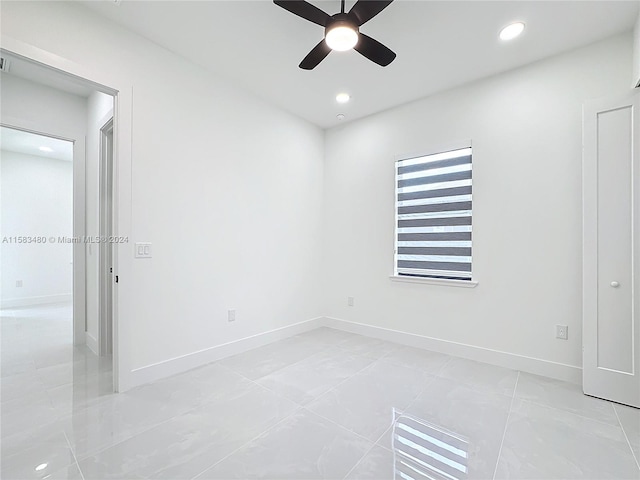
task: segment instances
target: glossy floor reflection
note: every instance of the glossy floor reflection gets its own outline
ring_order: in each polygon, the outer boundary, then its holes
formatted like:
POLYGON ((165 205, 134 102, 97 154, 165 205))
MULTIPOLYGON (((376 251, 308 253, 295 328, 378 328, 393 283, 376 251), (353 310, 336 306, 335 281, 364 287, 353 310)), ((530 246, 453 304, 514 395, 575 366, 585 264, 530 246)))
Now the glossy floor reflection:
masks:
MULTIPOLYGON (((51 356, 61 360, 56 369, 38 366, 35 358, 28 367, 13 362, 3 375, 2 406, 2 478, 103 479, 163 478, 168 479, 401 479, 444 478, 448 479, 535 478, 639 479, 640 471, 633 452, 640 450, 640 411, 584 396, 579 386, 326 328, 322 328, 117 395, 102 394, 100 378, 108 373, 99 362, 84 371, 76 363, 92 364, 75 351, 70 359, 58 353, 51 356), (77 388, 63 383, 75 371, 88 379, 77 388), (53 392, 67 385, 67 396, 53 392), (42 376, 41 367, 53 369, 42 376)), ((16 331, 3 321, 3 346, 16 331)), ((8 347, 12 356, 31 341, 8 347)))

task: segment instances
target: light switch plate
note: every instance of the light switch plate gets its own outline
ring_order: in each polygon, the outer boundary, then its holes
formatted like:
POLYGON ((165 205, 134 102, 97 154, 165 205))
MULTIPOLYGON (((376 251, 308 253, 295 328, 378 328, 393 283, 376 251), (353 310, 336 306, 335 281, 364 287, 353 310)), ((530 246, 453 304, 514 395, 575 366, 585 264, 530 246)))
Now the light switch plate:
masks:
POLYGON ((152 244, 147 242, 135 242, 135 258, 152 258, 152 253, 151 248, 152 244))

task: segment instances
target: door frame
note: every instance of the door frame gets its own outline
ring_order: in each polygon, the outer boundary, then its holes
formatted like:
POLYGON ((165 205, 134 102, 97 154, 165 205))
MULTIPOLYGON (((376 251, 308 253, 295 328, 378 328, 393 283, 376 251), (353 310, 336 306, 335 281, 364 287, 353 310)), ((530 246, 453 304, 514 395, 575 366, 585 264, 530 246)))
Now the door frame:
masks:
MULTIPOLYGON (((113 236, 113 200, 114 196, 113 183, 113 111, 106 115, 110 118, 105 122, 100 130, 99 188, 99 235, 102 239, 113 236)), ((98 351, 100 357, 113 353, 113 332, 112 328, 113 298, 113 277, 114 253, 113 244, 108 238, 107 241, 101 241, 99 249, 99 297, 98 302, 99 306, 98 351)))
POLYGON ((130 318, 133 304, 131 281, 133 268, 132 207, 132 173, 131 168, 133 93, 133 87, 112 69, 105 69, 97 74, 95 68, 89 68, 59 54, 2 34, 0 38, 0 53, 15 56, 38 66, 55 71, 66 76, 73 81, 110 95, 114 97, 114 153, 113 157, 114 177, 114 235, 128 239, 129 243, 119 243, 114 245, 114 274, 120 278, 113 291, 113 370, 114 390, 119 393, 135 386, 132 370, 131 325, 126 319, 130 318))

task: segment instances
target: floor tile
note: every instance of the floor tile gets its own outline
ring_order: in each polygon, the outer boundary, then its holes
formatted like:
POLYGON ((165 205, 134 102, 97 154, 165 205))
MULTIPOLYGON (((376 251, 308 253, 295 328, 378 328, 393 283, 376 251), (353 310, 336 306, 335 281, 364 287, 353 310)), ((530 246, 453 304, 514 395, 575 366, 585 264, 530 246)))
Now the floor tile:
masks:
POLYGON ((133 476, 173 479, 192 478, 293 412, 298 408, 293 402, 282 398, 257 385, 253 384, 236 389, 235 393, 173 418, 164 423, 80 461, 80 467, 86 478, 126 478, 133 476))
POLYGON ((393 425, 390 425, 387 429, 378 439, 376 443, 377 445, 382 447, 388 450, 392 450, 393 425))
POLYGON ((632 448, 635 455, 636 461, 640 463, 640 409, 618 404, 613 404, 621 425, 632 448))
POLYGON ((19 374, 30 372, 32 373, 36 373, 36 368, 35 364, 32 360, 19 358, 20 359, 7 359, 5 355, 3 355, 0 362, 0 370, 2 378, 4 378, 19 374))
POLYGON ((310 340, 326 344, 330 346, 336 346, 350 339, 359 338, 360 336, 353 333, 343 331, 327 327, 319 327, 319 328, 297 335, 295 338, 310 340))
POLYGON ((70 383, 47 390, 47 393, 55 410, 57 411, 59 416, 70 415, 93 404, 99 403, 114 395, 113 382, 111 371, 99 374, 79 377, 70 383))
POLYGON ((105 357, 98 357, 92 354, 88 355, 79 356, 75 361, 38 368, 36 372, 43 384, 48 388, 53 388, 73 383, 86 381, 86 377, 112 372, 112 360, 111 356, 105 357))
POLYGON ((76 463, 56 471, 46 478, 46 480, 92 480, 82 476, 82 473, 76 463))
POLYGON ((26 433, 22 432, 2 440, 1 469, 0 477, 7 480, 13 479, 44 478, 56 471, 75 463, 75 459, 63 432, 60 428, 53 428, 49 425, 26 433))
POLYGON ((408 472, 412 479, 426 474, 417 470, 443 466, 428 459, 450 455, 445 468, 462 469, 459 478, 492 478, 497 463, 498 478, 640 478, 633 452, 640 458, 640 410, 586 397, 579 386, 478 363, 324 327, 120 394, 111 394, 111 357, 97 357, 85 347, 72 347, 71 305, 3 310, 0 325, 0 365, 2 369, 0 477, 10 479, 36 478, 85 480, 107 478, 190 478, 202 472, 202 478, 394 478, 408 472))
POLYGON ((283 340, 237 355, 222 360, 218 363, 225 366, 252 380, 256 380, 282 368, 293 364, 323 350, 326 346, 321 343, 312 341, 301 336, 297 336, 283 340))
POLYGON ((251 381, 227 368, 218 364, 211 364, 191 371, 136 388, 125 394, 130 397, 147 402, 151 405, 159 403, 163 405, 165 409, 170 409, 169 416, 175 416, 204 404, 234 393, 237 388, 246 387, 252 384, 251 381))
POLYGON ((392 421, 393 409, 403 409, 420 394, 433 378, 422 371, 401 366, 379 360, 363 371, 347 380, 308 405, 310 410, 343 426, 348 429, 365 437, 375 442, 384 431, 390 426, 392 421))
POLYGON ((348 354, 336 347, 332 347, 297 363, 279 370, 258 380, 261 385, 302 405, 311 401, 346 379, 352 376, 373 362, 370 358, 348 354))
POLYGON ((342 479, 369 449, 373 445, 366 440, 304 409, 277 425, 266 433, 198 477, 200 479, 251 479, 255 478, 268 479, 342 479))
POLYGON ((373 338, 366 337, 357 335, 359 336, 351 337, 339 343, 338 347, 352 354, 378 359, 399 348, 400 347, 396 344, 373 338))
POLYGON ((1 402, 4 403, 10 401, 19 399, 23 397, 42 397, 46 396, 46 387, 41 380, 36 371, 30 371, 18 374, 3 378, 1 381, 1 402))
POLYGON ((422 349, 405 346, 402 346, 388 353, 384 358, 388 361, 402 366, 420 369, 428 373, 435 375, 448 363, 451 358, 450 356, 422 349))
POLYGON ((578 385, 567 382, 525 373, 521 373, 515 393, 516 398, 527 400, 563 410, 614 425, 618 424, 612 403, 607 401, 588 396, 583 393, 582 388, 578 385))
POLYGON ((0 407, 0 412, 1 432, 2 438, 35 428, 53 421, 58 417, 58 413, 53 406, 49 398, 46 393, 42 396, 27 397, 2 403, 0 407))
POLYGON ((125 394, 120 394, 98 404, 89 406, 69 416, 58 420, 64 430, 78 459, 82 459, 99 451, 129 438, 153 427, 173 417, 176 413, 171 405, 145 401, 125 394))
POLYGON ((468 385, 479 391, 492 392, 512 396, 514 391, 518 375, 518 371, 460 358, 454 357, 439 371, 438 376, 454 380, 468 385))
POLYGON ((56 447, 45 445, 34 446, 27 449, 22 453, 3 461, 2 468, 2 478, 6 480, 14 479, 17 480, 45 478, 53 472, 70 465, 75 465, 75 460, 72 451, 68 446, 62 447, 56 447))
POLYGON ((507 419, 511 402, 510 397, 495 392, 479 392, 471 386, 448 379, 436 378, 414 402, 406 409, 406 413, 412 415, 435 428, 439 427, 465 438, 467 443, 468 469, 468 478, 491 478, 494 472, 507 419))
POLYGON ((640 479, 640 471, 634 460, 621 428, 573 414, 562 410, 540 405, 523 400, 516 400, 508 423, 496 478, 539 479, 640 479))
POLYGON ((366 454, 347 476, 345 480, 371 480, 394 479, 394 457, 391 451, 376 445, 366 454))

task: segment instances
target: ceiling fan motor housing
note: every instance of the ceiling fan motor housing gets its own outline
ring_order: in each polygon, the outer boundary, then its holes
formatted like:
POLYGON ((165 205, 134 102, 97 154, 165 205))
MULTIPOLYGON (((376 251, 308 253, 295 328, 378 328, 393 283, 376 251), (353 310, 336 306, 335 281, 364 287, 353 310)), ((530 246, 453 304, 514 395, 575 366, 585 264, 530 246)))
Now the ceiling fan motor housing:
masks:
MULTIPOLYGON (((325 29, 325 38, 328 44, 330 44, 330 40, 331 32, 337 29, 347 29, 355 33, 356 41, 359 36, 359 27, 348 14, 344 13, 339 13, 332 16, 327 22, 325 29)), ((348 48, 352 48, 352 46, 348 48)))

